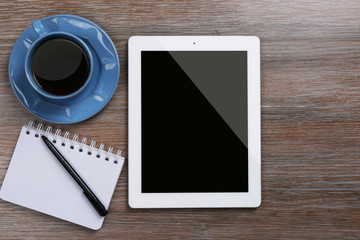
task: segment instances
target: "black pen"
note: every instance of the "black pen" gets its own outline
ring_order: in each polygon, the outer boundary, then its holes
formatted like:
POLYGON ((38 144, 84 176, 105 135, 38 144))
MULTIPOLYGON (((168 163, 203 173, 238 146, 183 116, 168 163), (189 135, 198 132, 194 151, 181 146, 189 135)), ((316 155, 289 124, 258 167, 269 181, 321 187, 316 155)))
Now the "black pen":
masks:
POLYGON ((108 212, 100 201, 87 185, 69 163, 56 148, 48 139, 46 136, 42 135, 41 137, 47 146, 59 161, 73 178, 83 190, 84 195, 85 195, 90 202, 99 214, 101 216, 106 216, 108 212))

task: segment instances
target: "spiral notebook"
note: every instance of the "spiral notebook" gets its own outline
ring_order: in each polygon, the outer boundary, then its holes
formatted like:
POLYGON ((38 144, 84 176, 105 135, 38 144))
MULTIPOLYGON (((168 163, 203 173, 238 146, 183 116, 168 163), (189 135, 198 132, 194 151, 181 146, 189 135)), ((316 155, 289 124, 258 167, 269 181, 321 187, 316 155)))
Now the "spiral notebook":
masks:
POLYGON ((88 139, 84 138, 79 142, 79 137, 76 133, 70 140, 70 132, 65 132, 62 136, 60 128, 53 131, 49 125, 45 130, 43 124, 39 123, 36 127, 32 121, 27 125, 22 127, 13 155, 0 191, 0 198, 6 201, 10 202, 71 222, 96 230, 102 227, 104 218, 99 215, 83 193, 82 189, 78 185, 47 147, 42 140, 40 136, 45 135, 55 146, 69 162, 107 209, 108 208, 120 174, 124 161, 120 151, 113 155, 111 146, 106 152, 102 143, 99 148, 95 148, 97 142, 93 141, 88 145, 86 143, 88 139))

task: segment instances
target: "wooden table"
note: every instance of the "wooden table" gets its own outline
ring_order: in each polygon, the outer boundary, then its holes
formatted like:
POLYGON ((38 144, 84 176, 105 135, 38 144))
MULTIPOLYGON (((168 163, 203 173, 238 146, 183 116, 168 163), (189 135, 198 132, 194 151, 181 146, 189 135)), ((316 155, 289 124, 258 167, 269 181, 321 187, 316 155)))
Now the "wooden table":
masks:
POLYGON ((36 118, 24 109, 13 94, 8 77, 7 67, 11 49, 18 36, 36 19, 55 14, 74 14, 87 18, 102 27, 112 39, 117 49, 121 64, 121 75, 115 95, 105 109, 93 118, 81 123, 57 127, 94 139, 123 150, 127 157, 127 39, 133 35, 258 35, 261 40, 262 144, 262 206, 257 209, 186 209, 134 210, 127 205, 127 162, 124 167, 110 207, 110 212, 101 230, 94 231, 0 200, 0 239, 22 238, 41 239, 99 238, 104 239, 218 239, 229 238, 262 239, 360 239, 360 22, 360 1, 354 1, 169 1, 86 1, 18 1, 2 0, 0 7, 0 186, 4 178, 21 126, 36 118))

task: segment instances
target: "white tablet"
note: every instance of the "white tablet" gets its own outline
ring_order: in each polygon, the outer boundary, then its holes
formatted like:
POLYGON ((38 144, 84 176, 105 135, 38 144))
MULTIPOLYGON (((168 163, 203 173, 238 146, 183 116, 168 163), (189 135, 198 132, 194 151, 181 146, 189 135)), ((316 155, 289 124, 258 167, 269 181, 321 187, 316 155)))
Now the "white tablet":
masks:
POLYGON ((134 36, 129 39, 129 156, 129 205, 134 208, 192 208, 259 207, 261 200, 260 81, 260 39, 252 36, 134 36))

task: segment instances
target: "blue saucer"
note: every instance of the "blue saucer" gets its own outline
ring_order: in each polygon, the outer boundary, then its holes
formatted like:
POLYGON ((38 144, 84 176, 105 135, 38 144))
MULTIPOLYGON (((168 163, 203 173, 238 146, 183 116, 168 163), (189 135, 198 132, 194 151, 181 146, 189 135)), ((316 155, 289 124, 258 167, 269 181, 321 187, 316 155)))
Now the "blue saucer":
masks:
POLYGON ((29 26, 21 35, 14 44, 10 57, 9 64, 9 76, 12 88, 16 96, 24 107, 34 115, 46 121, 58 124, 67 124, 79 122, 87 119, 93 116, 103 109, 109 101, 114 93, 118 83, 120 71, 120 64, 118 58, 117 52, 111 40, 105 32, 98 26, 87 19, 72 15, 54 15, 41 19, 43 25, 47 32, 67 32, 75 35, 85 42, 93 55, 94 67, 92 78, 84 90, 78 95, 65 101, 56 101, 50 100, 38 94, 31 86, 26 77, 24 64, 26 54, 31 44, 38 38, 32 26, 29 26))

